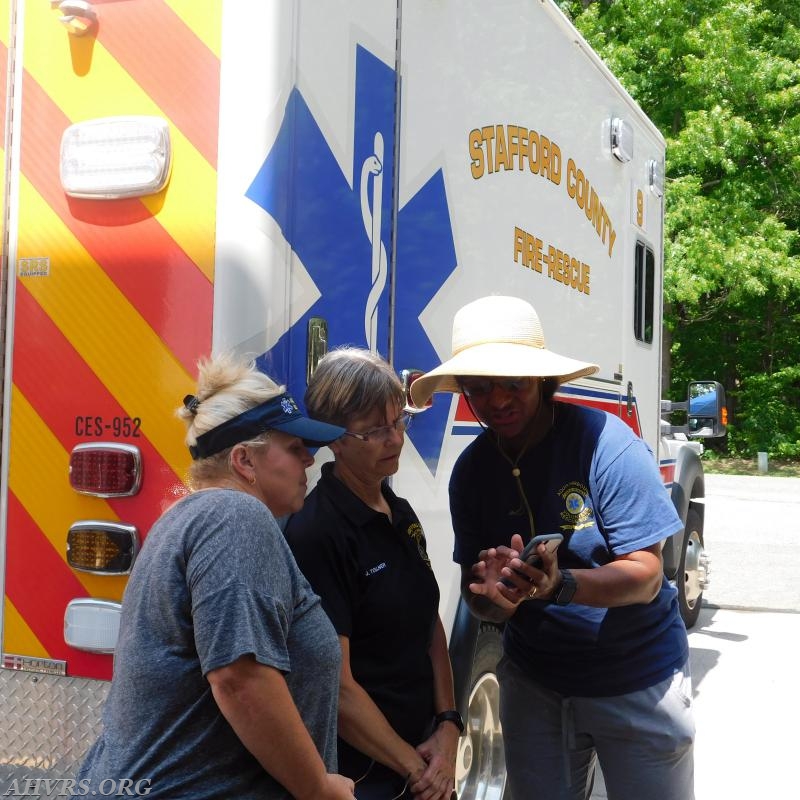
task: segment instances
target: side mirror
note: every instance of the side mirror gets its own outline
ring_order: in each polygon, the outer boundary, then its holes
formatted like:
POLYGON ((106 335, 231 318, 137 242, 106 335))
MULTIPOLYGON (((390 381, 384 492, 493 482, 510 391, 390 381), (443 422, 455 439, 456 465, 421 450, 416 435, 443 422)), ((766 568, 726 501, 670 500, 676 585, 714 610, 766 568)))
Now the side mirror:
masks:
POLYGON ((689 436, 708 438, 715 438, 725 436, 727 427, 727 409, 725 403, 725 392, 723 386, 717 381, 698 381, 689 383, 688 392, 688 420, 689 436))
POLYGON ((412 414, 416 414, 428 409, 432 406, 432 398, 423 407, 419 407, 414 404, 410 392, 410 388, 413 382, 426 373, 422 370, 416 369, 402 369, 399 374, 405 395, 405 411, 412 414))

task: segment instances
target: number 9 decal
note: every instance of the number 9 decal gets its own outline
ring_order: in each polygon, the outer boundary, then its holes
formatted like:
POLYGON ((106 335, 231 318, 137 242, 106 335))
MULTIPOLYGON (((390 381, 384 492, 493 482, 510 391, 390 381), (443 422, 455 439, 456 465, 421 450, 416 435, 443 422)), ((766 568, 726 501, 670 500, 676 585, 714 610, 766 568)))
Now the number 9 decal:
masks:
POLYGON ((640 228, 644 228, 644 200, 643 191, 639 188, 636 195, 636 204, 637 208, 636 213, 636 223, 640 228))

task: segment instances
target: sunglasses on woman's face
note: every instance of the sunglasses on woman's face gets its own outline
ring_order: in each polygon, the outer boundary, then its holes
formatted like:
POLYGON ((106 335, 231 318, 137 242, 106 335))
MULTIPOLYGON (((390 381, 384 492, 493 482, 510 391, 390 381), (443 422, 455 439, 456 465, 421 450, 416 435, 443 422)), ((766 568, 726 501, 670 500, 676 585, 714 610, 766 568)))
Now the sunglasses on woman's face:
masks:
POLYGON ((459 386, 462 392, 466 397, 473 398, 479 398, 487 396, 497 387, 506 392, 513 393, 518 393, 524 391, 530 387, 531 383, 531 377, 497 378, 476 378, 461 378, 457 380, 459 386))

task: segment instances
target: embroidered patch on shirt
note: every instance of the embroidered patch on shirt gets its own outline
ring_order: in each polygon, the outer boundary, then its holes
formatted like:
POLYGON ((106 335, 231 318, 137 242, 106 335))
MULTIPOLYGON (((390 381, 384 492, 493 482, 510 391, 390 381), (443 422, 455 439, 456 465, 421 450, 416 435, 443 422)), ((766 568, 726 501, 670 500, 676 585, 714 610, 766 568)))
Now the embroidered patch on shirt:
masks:
POLYGON ((569 482, 558 491, 558 495, 563 499, 565 508, 560 514, 566 524, 562 525, 562 529, 575 531, 594 526, 594 513, 592 507, 588 504, 589 494, 587 488, 579 482, 569 482))
POLYGON ((418 522, 414 522, 409 527, 407 532, 409 537, 415 541, 419 553, 421 557, 430 569, 432 569, 429 557, 426 551, 424 534, 421 526, 418 522))
POLYGON ((369 577, 381 571, 387 567, 386 562, 380 562, 380 563, 372 567, 365 570, 365 577, 369 577))

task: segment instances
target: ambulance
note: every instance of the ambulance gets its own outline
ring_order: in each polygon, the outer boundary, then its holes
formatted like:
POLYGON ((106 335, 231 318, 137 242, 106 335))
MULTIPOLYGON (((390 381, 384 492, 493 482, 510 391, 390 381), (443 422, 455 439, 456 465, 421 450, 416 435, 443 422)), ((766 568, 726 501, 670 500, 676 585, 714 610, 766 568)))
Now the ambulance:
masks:
MULTIPOLYGON (((539 312, 551 349, 601 365, 599 374, 562 387, 557 400, 600 408, 623 419, 650 447, 686 528, 664 545, 666 575, 676 582, 687 626, 695 621, 708 575, 703 536, 703 476, 696 438, 724 433, 723 393, 712 380, 688 388, 685 425, 664 422, 660 387, 665 142, 658 131, 551 0, 326 0, 62 0, 4 0, 0 5, 3 386, 0 503, 0 795, 42 778, 40 797, 70 777, 96 735, 109 682, 125 580, 155 518, 185 490, 189 457, 174 410, 194 385, 196 359, 211 352, 244 352, 300 399, 320 355, 341 343, 369 347, 387 357, 406 383, 449 357, 452 316, 463 304, 490 293, 526 297, 539 312)), ((500 649, 499 630, 472 618, 459 599, 446 488, 454 461, 481 429, 459 397, 439 394, 429 409, 416 409, 393 488, 411 501, 421 519, 442 593, 441 614, 448 630, 459 704, 468 725, 459 747, 457 786, 460 798, 502 798, 506 787, 494 668, 500 649)))

